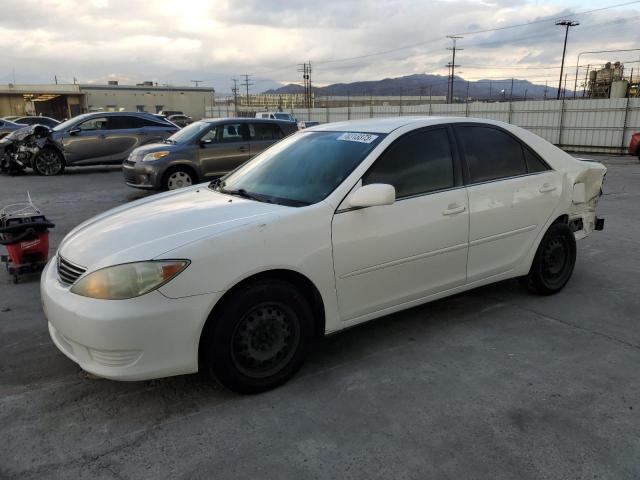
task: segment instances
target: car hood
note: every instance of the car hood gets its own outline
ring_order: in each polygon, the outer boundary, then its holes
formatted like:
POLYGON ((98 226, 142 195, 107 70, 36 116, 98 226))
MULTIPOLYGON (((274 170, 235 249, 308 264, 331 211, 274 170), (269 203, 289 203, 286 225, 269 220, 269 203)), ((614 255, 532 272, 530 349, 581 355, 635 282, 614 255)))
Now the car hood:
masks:
POLYGON ((142 146, 138 147, 132 151, 130 156, 130 160, 140 160, 147 154, 152 152, 161 151, 170 151, 168 152, 184 151, 185 145, 178 144, 160 143, 152 143, 142 146))
POLYGON ((84 222, 71 231, 60 244, 59 253, 66 259, 91 271, 106 266, 136 261, 152 259, 166 252, 196 240, 217 235, 262 219, 267 215, 287 212, 291 207, 254 201, 222 194, 208 189, 206 185, 197 185, 188 188, 153 196, 115 208, 84 222))

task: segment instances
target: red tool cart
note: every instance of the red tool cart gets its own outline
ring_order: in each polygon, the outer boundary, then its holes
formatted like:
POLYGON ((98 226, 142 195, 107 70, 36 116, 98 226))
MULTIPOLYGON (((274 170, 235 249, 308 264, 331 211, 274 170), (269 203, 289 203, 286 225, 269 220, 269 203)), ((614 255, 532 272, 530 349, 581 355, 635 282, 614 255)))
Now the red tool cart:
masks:
POLYGON ((0 260, 6 264, 7 271, 13 278, 14 283, 18 283, 20 276, 27 274, 39 272, 44 268, 48 259, 49 243, 49 229, 55 227, 53 223, 49 222, 39 209, 35 206, 28 194, 28 202, 8 205, 0 210, 0 243, 6 247, 8 254, 0 256, 0 260))

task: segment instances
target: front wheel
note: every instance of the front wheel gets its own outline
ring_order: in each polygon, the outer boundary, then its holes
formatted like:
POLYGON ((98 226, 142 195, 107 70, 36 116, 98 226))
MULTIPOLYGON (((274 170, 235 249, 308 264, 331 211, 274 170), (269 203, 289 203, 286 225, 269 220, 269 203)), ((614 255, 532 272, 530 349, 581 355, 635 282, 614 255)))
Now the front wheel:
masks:
POLYGON ((164 190, 173 190, 190 186, 196 183, 195 175, 189 170, 183 167, 173 167, 164 174, 162 186, 164 190))
POLYGON ((529 289, 538 294, 547 295, 557 293, 566 285, 572 274, 576 259, 576 245, 575 236, 567 224, 557 223, 550 226, 543 238, 538 248, 528 275, 522 279, 529 289))
POLYGON ((36 154, 33 160, 33 169, 37 174, 45 176, 52 176, 61 174, 64 170, 65 165, 64 158, 57 150, 50 148, 45 148, 36 154))
POLYGON ((239 289, 226 299, 207 330, 201 346, 205 365, 209 373, 229 389, 241 393, 256 393, 277 387, 294 375, 303 362, 312 340, 312 311, 303 295, 292 284, 274 279, 255 282, 239 289))

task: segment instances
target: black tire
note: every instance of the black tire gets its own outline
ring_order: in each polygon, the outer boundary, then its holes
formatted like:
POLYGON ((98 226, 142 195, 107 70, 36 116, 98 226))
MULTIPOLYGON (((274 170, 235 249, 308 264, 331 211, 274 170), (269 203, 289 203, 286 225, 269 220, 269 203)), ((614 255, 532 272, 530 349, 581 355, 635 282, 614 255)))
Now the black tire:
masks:
POLYGON ((257 393, 272 389, 284 383, 296 373, 302 364, 311 345, 313 336, 312 310, 304 297, 292 284, 276 279, 265 279, 247 285, 231 293, 208 323, 201 346, 204 366, 210 375, 231 390, 240 393, 257 393))
POLYGON ((177 189, 193 185, 197 183, 197 177, 188 167, 176 166, 167 170, 163 176, 162 181, 162 188, 164 191, 177 189))
POLYGON ((65 162, 63 155, 58 151, 52 148, 46 148, 38 152, 33 159, 32 164, 33 169, 38 175, 47 176, 52 176, 61 174, 64 172, 65 162))
POLYGON ((539 245, 528 275, 522 279, 524 283, 534 294, 549 295, 557 293, 566 285, 572 274, 576 260, 576 245, 575 236, 566 223, 557 223, 550 226, 539 245))

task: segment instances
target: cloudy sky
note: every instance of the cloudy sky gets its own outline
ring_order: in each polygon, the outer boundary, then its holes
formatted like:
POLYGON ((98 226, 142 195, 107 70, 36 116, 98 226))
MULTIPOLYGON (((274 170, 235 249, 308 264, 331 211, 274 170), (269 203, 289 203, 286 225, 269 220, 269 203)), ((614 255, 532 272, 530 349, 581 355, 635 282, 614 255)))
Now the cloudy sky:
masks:
MULTIPOLYGON (((1 0, 0 33, 2 52, 0 59, 0 83, 49 83, 57 76, 60 81, 103 82, 111 78, 127 84, 149 79, 164 84, 187 84, 194 78, 222 93, 230 90, 231 78, 244 73, 253 74, 253 92, 273 87, 275 83, 301 82, 295 65, 310 60, 313 65, 313 81, 319 85, 424 73, 447 74, 444 66, 450 58, 448 35, 535 22, 521 27, 467 35, 457 44, 464 49, 456 59, 461 77, 471 80, 486 78, 525 78, 541 84, 557 82, 564 31, 553 24, 555 18, 566 17, 582 22, 570 32, 567 59, 572 77, 578 52, 587 51, 640 48, 640 2, 590 13, 580 13, 628 2, 621 0, 609 2, 590 0, 575 1, 543 0, 325 0, 319 1, 293 0, 147 0, 1 0)), ((619 59, 627 62, 627 68, 640 69, 640 51, 615 54, 582 55, 581 65, 619 59)))

